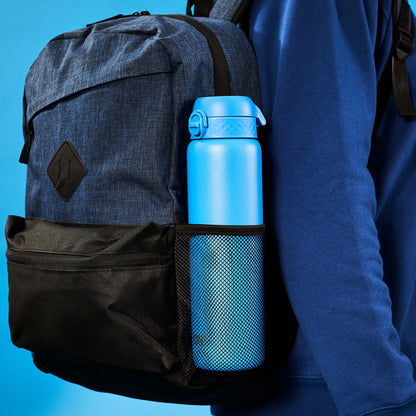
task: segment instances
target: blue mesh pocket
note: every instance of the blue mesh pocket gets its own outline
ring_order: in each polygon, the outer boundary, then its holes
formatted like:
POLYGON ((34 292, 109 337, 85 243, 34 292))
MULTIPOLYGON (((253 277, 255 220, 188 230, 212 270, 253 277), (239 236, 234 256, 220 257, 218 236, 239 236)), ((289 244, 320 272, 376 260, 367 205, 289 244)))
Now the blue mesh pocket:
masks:
POLYGON ((263 364, 265 357, 264 324, 263 261, 263 226, 190 226, 177 227, 176 259, 179 306, 179 315, 183 316, 182 335, 178 338, 186 341, 183 346, 179 345, 177 349, 182 350, 185 361, 191 359, 194 366, 199 369, 215 371, 238 371, 255 369, 263 364))

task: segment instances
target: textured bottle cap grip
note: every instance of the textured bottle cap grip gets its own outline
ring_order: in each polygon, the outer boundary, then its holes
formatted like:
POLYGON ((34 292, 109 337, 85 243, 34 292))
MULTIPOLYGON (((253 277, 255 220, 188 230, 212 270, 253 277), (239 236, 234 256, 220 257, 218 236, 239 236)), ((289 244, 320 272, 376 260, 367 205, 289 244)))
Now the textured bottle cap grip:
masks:
POLYGON ((215 117, 205 118, 201 116, 202 111, 198 110, 190 116, 189 129, 192 139, 226 138, 257 138, 257 119, 253 117, 215 117))

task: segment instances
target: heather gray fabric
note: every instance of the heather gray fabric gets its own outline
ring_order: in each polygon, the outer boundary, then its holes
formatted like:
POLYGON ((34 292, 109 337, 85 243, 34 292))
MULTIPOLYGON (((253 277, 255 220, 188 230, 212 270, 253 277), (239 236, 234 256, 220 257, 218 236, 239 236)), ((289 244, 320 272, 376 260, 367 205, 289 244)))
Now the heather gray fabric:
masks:
POLYGON ((234 15, 240 6, 243 0, 232 1, 228 0, 216 0, 210 12, 209 17, 212 18, 222 19, 230 22, 234 15))
MULTIPOLYGON (((150 221, 173 226, 175 214, 186 210, 186 149, 189 137, 186 125, 196 97, 214 95, 213 60, 205 37, 188 23, 163 16, 135 16, 101 23, 61 35, 49 42, 32 66, 26 80, 25 91, 27 105, 25 109, 25 124, 33 123, 34 137, 28 164, 26 203, 26 217, 43 217, 53 221, 119 224, 144 224, 150 221), (48 165, 64 141, 69 141, 86 167, 86 173, 68 200, 63 202, 47 174, 48 165)), ((230 69, 232 95, 248 95, 260 106, 259 89, 255 56, 244 33, 230 22, 203 18, 197 18, 215 33, 224 50, 230 69)))

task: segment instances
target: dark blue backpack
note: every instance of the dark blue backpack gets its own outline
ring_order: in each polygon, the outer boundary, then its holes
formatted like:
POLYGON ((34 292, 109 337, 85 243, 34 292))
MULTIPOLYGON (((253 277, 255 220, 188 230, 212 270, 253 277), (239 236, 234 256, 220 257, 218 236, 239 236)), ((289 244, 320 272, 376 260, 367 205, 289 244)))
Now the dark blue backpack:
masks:
MULTIPOLYGON (((218 0, 211 10, 212 2, 197 2, 194 9, 197 18, 189 16, 193 2, 188 2, 188 15, 153 16, 146 12, 125 16, 120 15, 59 36, 50 41, 32 65, 26 79, 24 102, 24 130, 25 142, 20 161, 27 164, 26 218, 10 216, 7 226, 11 334, 14 344, 32 351, 35 365, 43 371, 96 390, 151 400, 193 404, 236 403, 258 400, 270 393, 274 371, 287 357, 297 329, 279 280, 274 277, 266 282, 266 293, 281 293, 282 301, 275 294, 270 305, 277 308, 270 316, 281 316, 268 333, 267 363, 260 369, 238 372, 213 372, 195 369, 191 352, 188 245, 191 234, 263 235, 264 227, 199 227, 187 225, 186 150, 189 138, 187 123, 196 97, 218 95, 246 95, 260 106, 260 91, 255 54, 242 29, 236 26, 250 2, 218 0)), ((278 267, 273 263, 268 266, 276 271, 278 267)))
MULTIPOLYGON (((200 234, 263 235, 264 227, 223 227, 187 225, 186 152, 189 137, 187 122, 196 97, 218 95, 246 95, 260 106, 260 90, 255 56, 244 32, 237 26, 250 4, 248 0, 196 1, 194 13, 197 17, 190 17, 193 1, 188 1, 187 15, 153 16, 146 12, 125 16, 120 15, 59 36, 51 40, 33 64, 26 79, 24 102, 24 130, 25 142, 20 161, 27 164, 26 218, 10 216, 6 228, 9 281, 9 319, 13 343, 32 352, 35 365, 43 371, 92 389, 143 399, 178 403, 213 404, 254 402, 277 392, 273 379, 278 368, 284 363, 293 344, 297 326, 279 275, 278 260, 266 233, 265 243, 266 362, 260 369, 237 372, 215 372, 196 369, 192 360, 191 345, 188 247, 190 236, 200 234)), ((401 115, 416 115, 409 97, 405 60, 413 45, 414 29, 408 4, 403 0, 401 8, 393 1, 393 15, 400 15, 394 31, 395 44, 378 86, 378 103, 373 135, 375 136, 392 89, 401 115)))

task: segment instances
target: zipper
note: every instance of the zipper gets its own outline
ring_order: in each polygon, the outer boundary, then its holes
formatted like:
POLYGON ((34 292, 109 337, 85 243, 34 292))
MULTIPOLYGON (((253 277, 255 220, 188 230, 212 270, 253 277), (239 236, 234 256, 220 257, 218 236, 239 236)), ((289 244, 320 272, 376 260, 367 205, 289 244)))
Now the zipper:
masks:
MULTIPOLYGON (((24 132, 25 137, 25 141, 19 159, 19 163, 28 164, 30 152, 33 143, 34 135, 33 123, 31 120, 26 127, 24 132)), ((118 15, 89 24, 86 25, 86 28, 96 24, 109 21, 115 20, 126 17, 133 17, 149 16, 151 12, 147 11, 142 11, 140 12, 135 12, 129 15, 118 14, 118 15)))
POLYGON ((183 21, 191 25, 201 33, 206 39, 213 59, 214 75, 214 90, 216 96, 226 96, 231 95, 231 86, 228 62, 224 53, 223 49, 220 44, 217 37, 211 29, 199 21, 186 15, 166 15, 168 17, 183 21))
MULTIPOLYGON (((215 34, 204 24, 186 15, 165 15, 168 17, 183 21, 191 25, 201 33, 207 40, 209 48, 213 58, 214 72, 215 95, 220 96, 231 95, 230 79, 228 63, 223 50, 215 34)), ((127 15, 119 14, 115 16, 86 25, 88 27, 100 23, 127 17, 137 16, 137 17, 150 15, 149 11, 142 11, 127 15)))
MULTIPOLYGON (((217 96, 226 96, 231 95, 231 85, 229 67, 225 54, 217 37, 214 32, 201 22, 186 15, 165 15, 167 17, 183 21, 194 27, 197 30, 206 38, 213 59, 214 79, 214 94, 217 96)), ((32 121, 28 126, 27 140, 26 140, 18 162, 26 164, 28 163, 29 155, 33 140, 34 134, 32 121)), ((135 12, 130 15, 123 15, 121 14, 87 25, 87 27, 99 23, 127 17, 137 16, 137 17, 149 15, 151 14, 147 11, 140 12, 135 12)))
POLYGON ((99 23, 106 22, 118 19, 127 17, 131 17, 135 16, 138 17, 143 16, 147 16, 151 14, 147 11, 142 11, 140 12, 135 12, 129 15, 127 15, 119 14, 109 18, 105 19, 92 23, 86 25, 86 27, 89 27, 99 23))
POLYGON ((103 268, 122 269, 129 267, 158 267, 169 264, 173 259, 172 253, 160 254, 161 255, 149 254, 141 254, 137 252, 125 253, 78 254, 74 253, 63 253, 19 250, 8 248, 6 254, 8 261, 12 263, 29 266, 37 269, 54 270, 64 270, 75 271, 79 270, 103 268), (116 261, 113 260, 115 255, 116 261))

